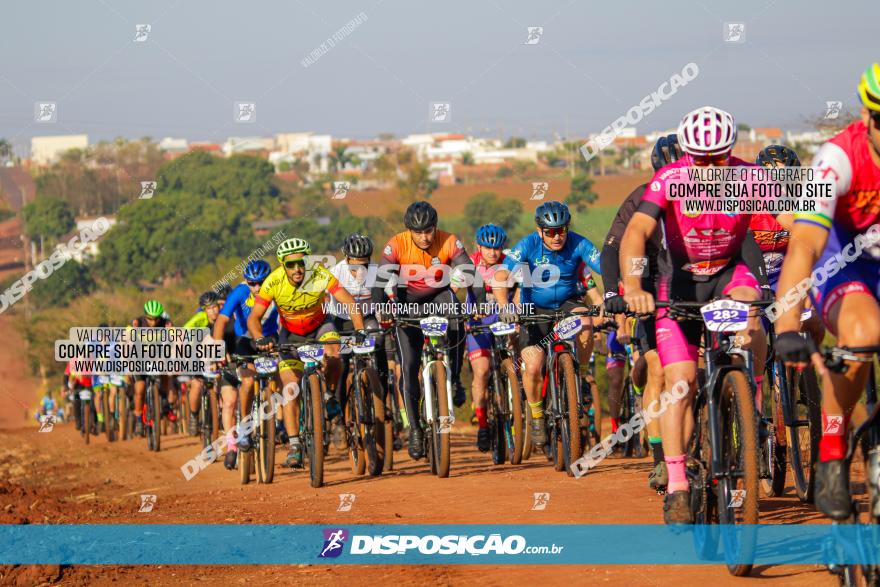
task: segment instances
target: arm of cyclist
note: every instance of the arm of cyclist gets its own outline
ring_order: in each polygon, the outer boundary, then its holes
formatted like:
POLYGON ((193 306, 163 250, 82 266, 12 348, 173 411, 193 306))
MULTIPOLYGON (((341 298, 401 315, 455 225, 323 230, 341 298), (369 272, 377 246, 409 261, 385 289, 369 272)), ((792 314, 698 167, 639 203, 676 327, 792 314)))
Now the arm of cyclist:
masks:
POLYGON ((756 278, 761 288, 765 299, 772 299, 773 292, 769 284, 766 267, 762 251, 756 241, 752 231, 748 230, 743 242, 741 254, 743 260, 751 272, 756 278))
POLYGON ((657 226, 660 209, 654 204, 643 201, 628 224, 621 243, 620 260, 620 266, 624 271, 623 280, 624 298, 630 310, 639 313, 652 313, 655 308, 653 296, 642 289, 642 274, 647 270, 646 243, 657 226))
POLYGON ((247 323, 248 331, 254 341, 255 346, 260 350, 264 350, 271 349, 273 345, 271 339, 265 338, 263 336, 262 318, 266 311, 270 302, 268 302, 257 296, 255 303, 248 318, 247 323))
MULTIPOLYGON (((347 309, 350 317, 356 330, 362 330, 365 328, 360 306, 355 300, 353 296, 343 287, 339 286, 332 293, 334 298, 347 309)), ((249 328, 250 326, 250 318, 249 320, 249 328)))

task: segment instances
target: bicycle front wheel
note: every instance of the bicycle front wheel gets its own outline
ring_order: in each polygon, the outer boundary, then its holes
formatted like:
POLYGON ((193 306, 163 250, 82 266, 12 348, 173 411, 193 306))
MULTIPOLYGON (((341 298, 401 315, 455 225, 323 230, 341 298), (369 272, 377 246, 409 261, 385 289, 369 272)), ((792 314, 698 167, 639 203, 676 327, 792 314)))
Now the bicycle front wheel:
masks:
POLYGON ((569 353, 563 353, 559 355, 558 371, 560 378, 560 392, 565 408, 561 419, 564 465, 567 476, 574 476, 570 466, 582 456, 579 409, 580 405, 578 397, 578 381, 573 358, 569 353))
POLYGON ((521 464, 523 457, 526 435, 526 423, 523 406, 522 394, 512 360, 508 358, 501 362, 500 370, 501 392, 503 396, 502 400, 508 403, 510 416, 509 429, 509 448, 511 464, 521 464))
POLYGON ((821 405, 820 394, 815 372, 809 368, 799 375, 793 369, 786 372, 787 391, 792 411, 792 426, 786 428, 789 460, 791 465, 795 490, 800 500, 807 503, 812 502, 813 498, 815 464, 818 457, 818 447, 821 436, 821 405))
POLYGON ((308 399, 306 426, 308 427, 308 453, 311 487, 316 488, 323 486, 324 466, 324 421, 323 398, 324 390, 322 380, 315 372, 308 377, 308 388, 307 401, 308 399))
POLYGON ((433 365, 432 384, 432 391, 434 395, 435 413, 432 427, 434 440, 434 453, 437 458, 437 477, 448 478, 450 469, 451 431, 451 420, 446 385, 446 372, 444 363, 437 361, 433 365))
MULTIPOLYGON (((259 439, 259 476, 262 483, 272 483, 274 476, 275 454, 275 434, 276 430, 275 413, 276 409, 275 400, 272 394, 273 389, 272 385, 264 385, 259 391, 264 405, 268 404, 268 409, 264 408, 260 412, 259 439), (270 414, 269 418, 263 418, 263 414, 270 414)), ((212 412, 216 415, 216 410, 212 412)))
POLYGON ((721 459, 723 476, 719 478, 717 488, 720 524, 746 526, 741 529, 722 529, 725 555, 729 572, 736 576, 744 576, 750 573, 753 565, 749 561, 753 560, 756 542, 755 526, 758 522, 758 488, 759 484, 758 461, 759 450, 754 395, 744 372, 735 369, 726 374, 722 382, 720 402, 721 446, 722 452, 721 459))

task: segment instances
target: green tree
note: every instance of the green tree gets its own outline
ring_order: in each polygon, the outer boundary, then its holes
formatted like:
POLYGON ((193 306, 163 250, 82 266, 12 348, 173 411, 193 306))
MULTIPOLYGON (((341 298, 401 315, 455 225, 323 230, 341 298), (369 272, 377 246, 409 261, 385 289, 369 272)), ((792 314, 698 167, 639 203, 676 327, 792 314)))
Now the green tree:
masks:
POLYGON ((428 199, 437 186, 436 180, 430 178, 430 173, 428 167, 421 163, 415 163, 407 169, 406 174, 402 179, 398 180, 398 186, 402 199, 408 203, 424 199, 428 199))
POLYGON ((51 242, 73 230, 76 225, 73 211, 68 203, 59 199, 41 196, 25 206, 22 211, 24 220, 24 231, 32 239, 37 240, 41 238, 51 242))
POLYGON ((496 177, 500 178, 504 178, 511 177, 514 173, 513 169, 507 166, 503 166, 498 169, 496 173, 496 177))
POLYGON ((281 172, 286 172, 291 170, 292 168, 292 164, 288 161, 281 161, 278 166, 278 171, 281 172))
POLYGON ((526 139, 521 137, 510 137, 504 145, 504 148, 522 148, 526 146, 526 139))
POLYGON ((8 160, 12 158, 13 154, 13 148, 12 143, 5 139, 0 139, 0 163, 4 163, 8 160))
POLYGON ((596 193, 592 191, 592 181, 589 176, 583 173, 578 173, 573 178, 571 184, 571 190, 565 201, 567 205, 574 207, 577 212, 584 212, 590 204, 592 204, 598 197, 596 193))
POLYGON ((469 199, 464 209, 464 221, 468 234, 473 234, 478 227, 488 222, 496 223, 509 231, 515 226, 519 217, 523 211, 522 205, 518 200, 506 199, 502 200, 493 192, 486 191, 478 193, 469 199))
POLYGON ((462 154, 462 163, 463 165, 468 166, 474 165, 474 157, 472 153, 470 152, 465 152, 463 153, 462 154))
POLYGON ((751 128, 748 124, 744 123, 740 122, 742 123, 737 123, 737 130, 741 132, 747 132, 751 130, 751 128))
POLYGON ((32 296, 38 309, 54 306, 66 306, 75 298, 86 295, 95 289, 95 283, 88 266, 70 260, 53 272, 47 279, 37 280, 34 285, 32 296))

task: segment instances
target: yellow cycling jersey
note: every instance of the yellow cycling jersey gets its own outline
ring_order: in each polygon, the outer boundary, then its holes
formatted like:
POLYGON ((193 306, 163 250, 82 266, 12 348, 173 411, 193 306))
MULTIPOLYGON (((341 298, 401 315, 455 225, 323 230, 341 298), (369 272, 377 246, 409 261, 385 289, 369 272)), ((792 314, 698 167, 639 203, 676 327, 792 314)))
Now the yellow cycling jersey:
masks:
POLYGON ((300 335, 306 335, 320 326, 326 316, 323 303, 327 293, 335 294, 341 286, 331 272, 320 265, 316 265, 308 270, 301 286, 297 287, 291 284, 283 266, 279 267, 272 272, 263 283, 254 303, 267 307, 274 301, 279 313, 281 324, 290 332, 300 335))

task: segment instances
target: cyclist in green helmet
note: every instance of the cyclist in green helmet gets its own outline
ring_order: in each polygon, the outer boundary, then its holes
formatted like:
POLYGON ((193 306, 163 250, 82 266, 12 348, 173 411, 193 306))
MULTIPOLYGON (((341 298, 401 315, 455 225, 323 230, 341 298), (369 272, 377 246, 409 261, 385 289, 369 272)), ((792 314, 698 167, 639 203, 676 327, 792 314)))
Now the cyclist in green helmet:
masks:
MULTIPOLYGON (((143 306, 144 314, 133 319, 130 326, 137 328, 171 328, 173 325, 162 304, 156 300, 149 300, 143 306)), ((163 412, 169 421, 173 422, 177 419, 172 407, 177 401, 177 395, 171 383, 169 374, 162 374, 160 378, 160 389, 163 396, 163 412)), ((142 413, 146 387, 146 375, 133 375, 134 399, 134 406, 136 415, 142 413)), ((135 425, 135 435, 143 435, 143 423, 140 418, 136 418, 135 425)))

